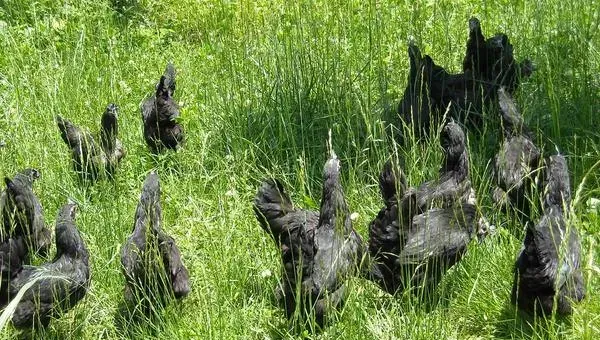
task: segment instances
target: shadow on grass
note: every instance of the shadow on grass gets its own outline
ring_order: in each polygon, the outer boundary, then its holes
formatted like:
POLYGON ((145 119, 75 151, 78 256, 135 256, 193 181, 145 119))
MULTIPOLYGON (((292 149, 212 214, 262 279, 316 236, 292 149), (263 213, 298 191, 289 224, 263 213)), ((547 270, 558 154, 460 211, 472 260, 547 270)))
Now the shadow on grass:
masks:
POLYGON ((192 169, 186 169, 185 164, 180 158, 183 151, 179 149, 177 152, 169 151, 162 154, 155 155, 150 153, 146 153, 142 155, 142 162, 146 164, 146 168, 150 165, 152 169, 156 169, 161 175, 161 177, 165 176, 179 176, 187 172, 192 169))
POLYGON ((568 317, 563 317, 556 315, 548 316, 538 315, 534 315, 521 311, 513 304, 507 303, 502 311, 498 321, 496 321, 497 326, 494 335, 496 338, 507 339, 521 338, 526 339, 553 339, 571 327, 571 319, 568 317))
POLYGON ((123 337, 133 339, 142 339, 150 337, 159 337, 160 333, 165 329, 166 321, 163 314, 164 310, 164 306, 157 306, 157 308, 149 310, 143 310, 137 306, 132 306, 124 301, 122 301, 118 308, 114 317, 116 327, 123 337))
MULTIPOLYGON (((10 329, 7 333, 7 328, 1 329, 0 336, 2 338, 21 339, 30 339, 34 340, 41 339, 81 339, 85 338, 85 326, 79 325, 73 325, 70 317, 65 314, 69 311, 57 310, 54 315, 50 318, 48 325, 42 326, 39 322, 35 322, 31 328, 18 329, 11 325, 10 329), (59 320, 63 317, 70 320, 59 320)), ((74 319, 80 319, 85 318, 86 313, 85 308, 76 308, 68 312, 75 314, 74 319)))
POLYGON ((238 300, 239 308, 243 308, 247 301, 253 297, 261 297, 267 306, 271 306, 276 312, 267 324, 269 338, 274 339, 305 338, 311 338, 318 335, 328 326, 328 322, 334 322, 337 320, 327 320, 321 328, 313 312, 304 309, 299 306, 287 306, 287 304, 293 304, 294 299, 285 297, 283 293, 281 283, 274 278, 262 279, 258 276, 253 275, 240 286, 243 293, 238 295, 238 300))
POLYGON ((173 304, 178 303, 173 294, 163 293, 156 294, 151 291, 136 289, 130 291, 129 299, 123 299, 118 307, 114 316, 115 325, 123 337, 133 339, 147 339, 150 337, 161 338, 161 333, 170 327, 168 326, 176 321, 174 313, 167 313, 167 309, 173 304))

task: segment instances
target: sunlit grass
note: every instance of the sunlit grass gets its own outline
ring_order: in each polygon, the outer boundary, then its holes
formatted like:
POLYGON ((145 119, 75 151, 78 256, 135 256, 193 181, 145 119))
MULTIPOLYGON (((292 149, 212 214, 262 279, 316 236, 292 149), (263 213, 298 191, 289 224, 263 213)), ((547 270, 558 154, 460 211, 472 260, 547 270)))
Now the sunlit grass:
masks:
MULTIPOLYGON (((116 338, 124 336, 115 321, 125 284, 120 265, 120 247, 131 230, 142 179, 153 168, 161 177, 164 227, 178 242, 192 280, 190 297, 165 309, 161 325, 133 325, 127 334, 141 338, 265 338, 294 337, 399 339, 468 338, 597 338, 600 333, 599 263, 600 221, 597 215, 577 206, 588 297, 577 307, 571 320, 539 320, 522 318, 509 303, 513 262, 521 245, 522 226, 494 209, 491 199, 491 157, 497 149, 499 132, 495 126, 486 126, 484 137, 469 135, 471 176, 483 210, 492 222, 507 228, 480 244, 473 243, 463 261, 450 270, 441 284, 443 300, 432 311, 422 307, 408 293, 390 297, 362 279, 353 280, 346 307, 337 315, 338 322, 317 334, 287 324, 283 311, 274 304, 274 292, 280 273, 278 252, 269 236, 260 230, 250 205, 260 179, 269 175, 281 177, 299 206, 318 208, 327 131, 332 128, 334 148, 342 161, 343 182, 351 210, 360 214, 354 225, 366 241, 368 224, 382 205, 377 188, 377 175, 392 150, 398 150, 411 185, 436 177, 442 153, 436 137, 423 145, 410 140, 408 146, 394 146, 388 123, 398 124, 394 114, 408 76, 407 40, 413 36, 423 52, 454 73, 460 71, 467 36, 468 18, 477 15, 487 36, 500 31, 509 34, 517 59, 530 58, 538 69, 518 90, 517 100, 530 126, 537 131, 548 155, 556 146, 568 157, 574 190, 588 173, 581 201, 600 196, 598 171, 587 172, 600 157, 599 117, 600 95, 599 8, 589 1, 489 2, 461 1, 398 2, 362 1, 242 1, 148 0, 58 1, 7 0, 0 3, 0 108, 0 140, 7 143, 0 150, 0 175, 10 176, 23 167, 38 167, 42 175, 35 187, 45 210, 47 224, 53 224, 56 210, 71 196, 80 206, 77 222, 90 251, 93 279, 87 296, 72 310, 35 334, 37 338, 116 338), (81 186, 71 167, 68 150, 61 140, 54 119, 57 114, 96 130, 102 111, 110 101, 120 105, 120 137, 128 152, 113 182, 103 181, 88 187, 81 186), (188 142, 181 151, 157 157, 149 155, 143 140, 139 105, 152 91, 168 60, 178 68, 176 99, 180 102, 188 142)), ((18 333, 8 326, 0 338, 14 338, 18 333)))

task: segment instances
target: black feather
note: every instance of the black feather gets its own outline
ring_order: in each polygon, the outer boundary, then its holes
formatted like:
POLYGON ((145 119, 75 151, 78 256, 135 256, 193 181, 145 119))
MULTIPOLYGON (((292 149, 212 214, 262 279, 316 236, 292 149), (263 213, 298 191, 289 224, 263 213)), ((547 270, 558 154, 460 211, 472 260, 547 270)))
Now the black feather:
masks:
POLYGON ((163 305, 169 302, 171 297, 180 298, 187 296, 190 290, 189 275, 181 259, 181 254, 173 238, 164 232, 161 226, 162 220, 162 210, 160 202, 160 185, 158 175, 151 172, 143 183, 142 193, 135 214, 133 231, 124 244, 121 251, 121 260, 123 272, 126 280, 125 297, 127 303, 131 311, 140 308, 145 314, 155 309, 155 305, 163 305))
POLYGON ((320 212, 294 209, 288 195, 283 190, 281 183, 276 180, 267 180, 262 183, 254 200, 254 209, 262 228, 271 234, 280 248, 283 265, 282 293, 280 297, 289 318, 295 313, 297 302, 306 313, 314 315, 318 324, 323 325, 326 317, 330 312, 343 304, 345 296, 345 280, 357 272, 362 253, 362 241, 353 228, 340 180, 340 166, 338 158, 331 158, 326 163, 324 168, 323 191, 320 212))
POLYGON ((0 210, 2 211, 3 231, 0 236, 0 242, 4 242, 8 238, 22 235, 27 249, 35 252, 46 253, 50 246, 51 240, 51 234, 44 224, 43 209, 39 200, 33 191, 33 183, 39 176, 39 172, 34 169, 26 169, 15 175, 14 179, 5 178, 7 189, 0 194, 0 210))
POLYGON ((125 156, 126 152, 121 142, 117 139, 118 131, 118 121, 117 123, 118 107, 114 104, 109 104, 102 116, 100 130, 98 134, 94 136, 88 132, 83 130, 60 116, 56 117, 57 124, 63 141, 70 147, 73 160, 73 168, 80 178, 86 181, 96 181, 100 176, 105 175, 109 178, 113 176, 120 161, 125 156))
POLYGON ((523 77, 530 76, 535 68, 528 59, 518 64, 513 55, 513 48, 505 34, 499 34, 485 40, 479 22, 475 17, 469 20, 469 35, 466 54, 463 60, 463 74, 450 74, 443 68, 435 64, 429 55, 422 57, 418 48, 411 42, 409 46, 410 69, 407 86, 398 108, 398 114, 407 125, 413 127, 418 138, 429 134, 430 127, 439 124, 447 110, 449 116, 464 124, 472 131, 481 131, 485 110, 495 106, 497 99, 497 92, 500 87, 505 87, 509 93, 514 93, 523 77))
POLYGON ((515 102, 508 92, 501 87, 498 92, 500 112, 503 125, 503 141, 495 159, 495 166, 494 171, 498 187, 495 191, 494 199, 501 205, 508 203, 516 210, 523 223, 529 221, 535 186, 537 171, 540 165, 541 153, 534 141, 533 135, 526 126, 515 102))
MULTIPOLYGON (((469 173, 468 155, 464 133, 457 123, 450 121, 442 130, 440 141, 445 152, 439 180, 424 183, 415 189, 410 187, 402 196, 396 194, 390 198, 391 189, 381 190, 385 204, 369 227, 369 251, 371 258, 371 278, 383 289, 392 294, 399 290, 411 287, 421 287, 427 290, 435 286, 445 271, 461 258, 470 240, 476 235, 483 235, 490 228, 484 218, 480 216, 475 205, 476 199, 468 177, 469 173)), ((380 177, 380 187, 385 188, 395 181, 393 173, 403 173, 399 170, 391 171, 387 163, 380 177)))
POLYGON ((580 267, 581 253, 581 247, 577 230, 569 217, 570 193, 570 184, 566 159, 561 155, 550 156, 546 161, 544 189, 544 200, 543 213, 536 225, 527 228, 524 244, 515 264, 515 275, 512 293, 512 301, 518 305, 520 309, 529 312, 535 312, 539 314, 550 315, 555 308, 559 315, 567 315, 572 313, 574 303, 582 300, 585 296, 585 287, 580 267))
POLYGON ((144 127, 144 137, 147 144, 153 153, 158 153, 165 149, 175 149, 184 142, 185 136, 183 128, 176 120, 179 116, 179 107, 173 98, 173 95, 176 88, 176 82, 175 80, 176 72, 174 67, 170 62, 166 68, 157 85, 155 94, 144 101, 141 107, 142 118, 144 127))
POLYGON ((60 210, 57 218, 55 231, 57 252, 53 261, 39 266, 24 266, 10 283, 10 290, 11 296, 15 296, 27 283, 41 276, 25 293, 17 305, 12 318, 13 324, 19 328, 34 327, 38 322, 43 326, 49 325, 50 319, 74 307, 85 295, 90 282, 89 255, 85 244, 74 222, 76 208, 74 204, 66 204, 60 210))

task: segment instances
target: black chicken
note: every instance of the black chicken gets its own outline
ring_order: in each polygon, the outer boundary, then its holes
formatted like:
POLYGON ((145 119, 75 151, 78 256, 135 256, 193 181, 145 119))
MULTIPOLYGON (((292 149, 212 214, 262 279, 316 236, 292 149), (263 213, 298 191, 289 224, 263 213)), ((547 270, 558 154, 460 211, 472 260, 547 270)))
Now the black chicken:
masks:
MULTIPOLYGON (((494 92, 501 86, 506 87, 507 91, 512 94, 517 88, 520 81, 520 77, 526 77, 530 76, 534 69, 532 62, 526 59, 522 62, 518 63, 514 58, 513 53, 513 47, 510 43, 507 35, 500 33, 486 40, 482 32, 479 20, 476 18, 469 19, 469 38, 467 42, 467 47, 466 54, 463 61, 463 71, 466 75, 470 75, 477 81, 483 83, 488 83, 494 87, 494 92)), ((490 93, 493 96, 489 99, 494 99, 495 93, 490 93)))
POLYGON ((121 142, 117 139, 118 129, 117 114, 118 116, 118 107, 114 104, 109 104, 102 116, 101 121, 101 128, 98 136, 94 136, 87 131, 85 131, 60 116, 56 117, 57 124, 64 142, 71 148, 74 170, 83 180, 90 181, 95 181, 102 173, 112 178, 121 159, 125 156, 126 152, 121 142))
POLYGON ((263 230, 271 235, 280 249, 283 266, 282 282, 280 288, 284 291, 278 291, 278 298, 285 308, 288 317, 292 316, 296 307, 296 289, 303 279, 304 275, 308 276, 312 269, 314 254, 312 235, 319 222, 319 213, 315 211, 294 208, 292 203, 281 182, 276 179, 268 179, 262 183, 255 198, 253 208, 263 230))
POLYGON ((323 191, 320 212, 308 211, 294 208, 289 197, 284 191, 280 182, 276 180, 267 180, 262 183, 254 200, 254 210, 262 228, 273 236, 282 253, 283 270, 282 279, 283 296, 287 317, 293 316, 297 302, 309 316, 313 312, 318 325, 323 325, 327 314, 332 310, 342 306, 345 298, 345 280, 357 272, 362 253, 362 240, 352 227, 350 216, 340 181, 340 162, 332 151, 332 156, 326 163, 324 169, 323 191))
POLYGON ((424 183, 417 188, 406 189, 406 180, 402 171, 393 167, 389 161, 380 176, 379 183, 385 205, 369 226, 369 251, 374 264, 371 277, 385 290, 391 293, 407 287, 420 287, 424 282, 426 287, 433 287, 446 269, 459 260, 473 236, 484 237, 492 228, 477 211, 475 194, 469 179, 469 163, 465 136, 459 125, 452 120, 442 128, 440 139, 444 154, 439 180, 424 183))
POLYGON ((422 56, 418 48, 411 42, 408 49, 410 64, 410 69, 407 86, 398 108, 399 115, 406 124, 415 126, 415 133, 418 138, 429 134, 430 127, 439 123, 448 108, 450 116, 473 127, 478 128, 482 124, 481 115, 484 105, 484 101, 489 95, 489 88, 478 84, 470 77, 463 74, 450 74, 443 68, 435 64, 429 55, 422 56))
POLYGON ((8 288, 10 280, 17 274, 28 257, 26 244, 23 236, 15 236, 4 239, 0 245, 0 308, 8 302, 9 298, 9 290, 8 288))
POLYGON ((474 76, 486 77, 488 64, 488 55, 486 47, 486 40, 481 29, 479 20, 476 18, 471 18, 469 21, 469 37, 467 41, 467 48, 465 56, 463 60, 463 72, 471 74, 474 76))
POLYGON ((439 123, 443 112, 446 108, 443 102, 447 84, 450 79, 450 75, 441 67, 435 64, 429 55, 422 56, 418 47, 411 41, 408 48, 408 52, 410 63, 410 70, 408 78, 408 83, 401 101, 398 107, 398 112, 400 116, 406 124, 415 126, 415 134, 419 137, 429 134, 430 125, 439 123))
POLYGON ((397 272, 397 259, 402 249, 406 236, 400 233, 409 227, 416 208, 415 195, 404 195, 407 190, 406 178, 400 168, 396 168, 388 161, 379 177, 379 186, 385 205, 380 211, 377 216, 370 224, 368 248, 372 263, 371 274, 370 278, 374 280, 387 292, 393 293, 402 286, 402 281, 397 272))
POLYGON ((417 197, 414 190, 403 195, 404 185, 396 186, 395 173, 403 176, 400 170, 393 171, 387 163, 380 178, 380 186, 385 203, 385 206, 371 223, 369 229, 369 251, 374 263, 373 276, 382 289, 392 294, 407 287, 421 287, 428 288, 435 287, 443 272, 461 258, 469 242, 482 227, 475 205, 460 201, 455 201, 444 208, 431 208, 417 215, 417 197))
POLYGON ((189 275, 181 259, 181 254, 173 238, 166 234, 161 228, 162 216, 162 210, 160 202, 160 185, 158 175, 153 172, 148 175, 143 185, 141 197, 136 210, 133 233, 128 238, 121 251, 121 261, 124 275, 126 279, 125 296, 126 301, 130 307, 141 307, 144 312, 152 309, 155 303, 164 304, 173 296, 178 299, 187 296, 190 290, 189 275))
POLYGON ((409 190, 409 194, 416 196, 416 201, 417 213, 421 213, 432 207, 439 207, 446 208, 454 205, 457 201, 474 204, 474 194, 469 177, 469 161, 465 135, 461 127, 451 119, 443 128, 440 135, 440 143, 443 149, 443 162, 440 171, 440 176, 439 180, 422 183, 418 188, 409 190))
POLYGON ((21 289, 27 289, 19 301, 12 317, 12 321, 15 327, 21 328, 32 327, 38 323, 44 326, 48 325, 51 318, 74 307, 85 295, 90 282, 89 256, 88 251, 74 221, 76 209, 76 204, 66 204, 60 210, 57 218, 55 234, 57 252, 53 261, 39 266, 24 266, 10 283, 10 292, 13 297, 17 295, 21 289), (29 288, 24 288, 29 282, 34 282, 29 288))
POLYGON ((403 246, 396 263, 397 268, 396 272, 401 275, 404 286, 421 287, 428 289, 435 287, 446 270, 460 260, 465 251, 470 240, 480 233, 480 219, 475 205, 467 203, 457 203, 456 205, 446 208, 434 208, 413 217, 412 223, 405 232, 403 246))
POLYGON ((185 137, 183 127, 176 121, 180 114, 178 104, 174 101, 173 97, 176 87, 176 70, 170 62, 156 87, 155 95, 148 98, 142 104, 141 109, 144 131, 144 137, 146 142, 153 153, 158 153, 165 148, 170 149, 175 149, 184 142, 185 137))
POLYGON ((449 116, 464 124, 472 131, 481 131, 485 108, 495 104, 498 89, 503 86, 512 94, 519 85, 520 78, 530 76, 534 69, 532 64, 528 59, 518 64, 513 55, 513 48, 505 34, 498 34, 486 40, 482 33, 478 19, 472 18, 469 22, 470 31, 467 43, 467 51, 463 61, 463 74, 450 74, 441 67, 435 64, 429 56, 422 57, 419 50, 411 42, 409 46, 410 69, 407 87, 398 108, 399 115, 406 124, 415 126, 415 136, 420 137, 429 133, 430 126, 440 121, 444 114, 449 109, 449 116))
POLYGON ((495 190, 493 196, 495 201, 503 207, 509 202, 517 211, 523 222, 529 221, 531 202, 537 169, 540 165, 541 152, 534 142, 534 138, 532 134, 524 123, 523 118, 510 94, 501 87, 498 92, 500 111, 502 117, 504 139, 500 149, 495 158, 495 173, 498 186, 495 190))
POLYGON ((9 238, 22 237, 27 249, 45 254, 50 246, 51 242, 51 232, 45 227, 42 207, 40 201, 33 191, 33 183, 40 175, 36 169, 26 169, 16 174, 13 179, 5 178, 6 190, 0 194, 0 208, 2 212, 3 226, 3 231, 0 235, 0 242, 4 242, 9 238))
POLYGON ((512 301, 518 305, 521 310, 540 313, 550 315, 555 307, 558 314, 565 315, 572 314, 572 303, 582 300, 586 294, 582 275, 580 269, 580 243, 576 227, 569 222, 569 209, 571 197, 568 170, 565 158, 561 155, 550 156, 546 162, 543 207, 543 213, 538 223, 534 226, 529 225, 527 229, 523 247, 515 265, 515 277, 512 293, 512 301))

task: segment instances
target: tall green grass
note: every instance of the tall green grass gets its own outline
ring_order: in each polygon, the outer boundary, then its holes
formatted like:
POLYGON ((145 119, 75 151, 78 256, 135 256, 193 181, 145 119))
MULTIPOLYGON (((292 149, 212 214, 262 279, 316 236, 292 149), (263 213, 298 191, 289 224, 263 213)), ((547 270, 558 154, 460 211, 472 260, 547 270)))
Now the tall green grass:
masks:
MULTIPOLYGON (((486 137, 470 136, 471 174, 483 211, 501 230, 482 244, 472 244, 464 259, 450 270, 441 285, 443 302, 430 311, 421 306, 407 293, 391 298, 366 281, 353 279, 349 298, 336 323, 319 333, 291 327, 275 303, 273 290, 281 274, 278 253, 269 236, 261 231, 250 207, 259 179, 271 175, 282 178, 300 207, 318 208, 327 131, 332 128, 334 148, 342 161, 344 187, 351 210, 360 214, 354 225, 366 240, 368 224, 381 206, 376 178, 389 153, 397 149, 412 186, 436 177, 442 154, 436 137, 424 144, 394 145, 387 125, 398 122, 394 114, 408 76, 407 40, 413 36, 422 50, 450 71, 459 72, 464 52, 469 18, 477 15, 487 36, 499 31, 509 34, 517 59, 531 58, 538 69, 520 88, 516 97, 528 122, 537 132, 548 154, 557 146, 568 157, 574 189, 588 173, 581 201, 600 196, 598 171, 588 171, 600 156, 599 116, 600 96, 599 8, 591 1, 459 1, 297 1, 264 0, 254 1, 134 0, 86 1, 7 0, 0 2, 0 139, 7 143, 0 151, 0 175, 10 176, 23 167, 38 167, 43 175, 35 186, 45 210, 47 224, 52 224, 58 207, 71 196, 81 207, 76 221, 91 252, 92 284, 87 296, 71 311, 32 335, 37 338, 117 338, 126 336, 114 321, 125 285, 120 266, 120 246, 131 231, 135 209, 144 175, 155 168, 162 179, 164 227, 179 243, 193 282, 189 298, 166 309, 160 324, 131 325, 128 335, 141 338, 390 338, 413 339, 452 338, 597 338, 600 333, 598 278, 600 220, 597 213, 577 206, 588 295, 569 320, 523 318, 509 303, 513 262, 521 245, 522 225, 494 209, 491 200, 491 158, 498 147, 498 126, 486 126, 486 137), (54 118, 57 114, 97 131, 101 112, 110 101, 120 105, 120 137, 128 152, 113 182, 102 181, 93 186, 81 186, 72 170, 67 148, 60 139, 54 118), (173 61, 179 71, 176 98, 180 104, 188 141, 181 151, 157 157, 149 155, 143 141, 139 105, 152 91, 167 61, 173 61)), ((19 333, 8 326, 1 332, 0 338, 15 338, 19 333)))

